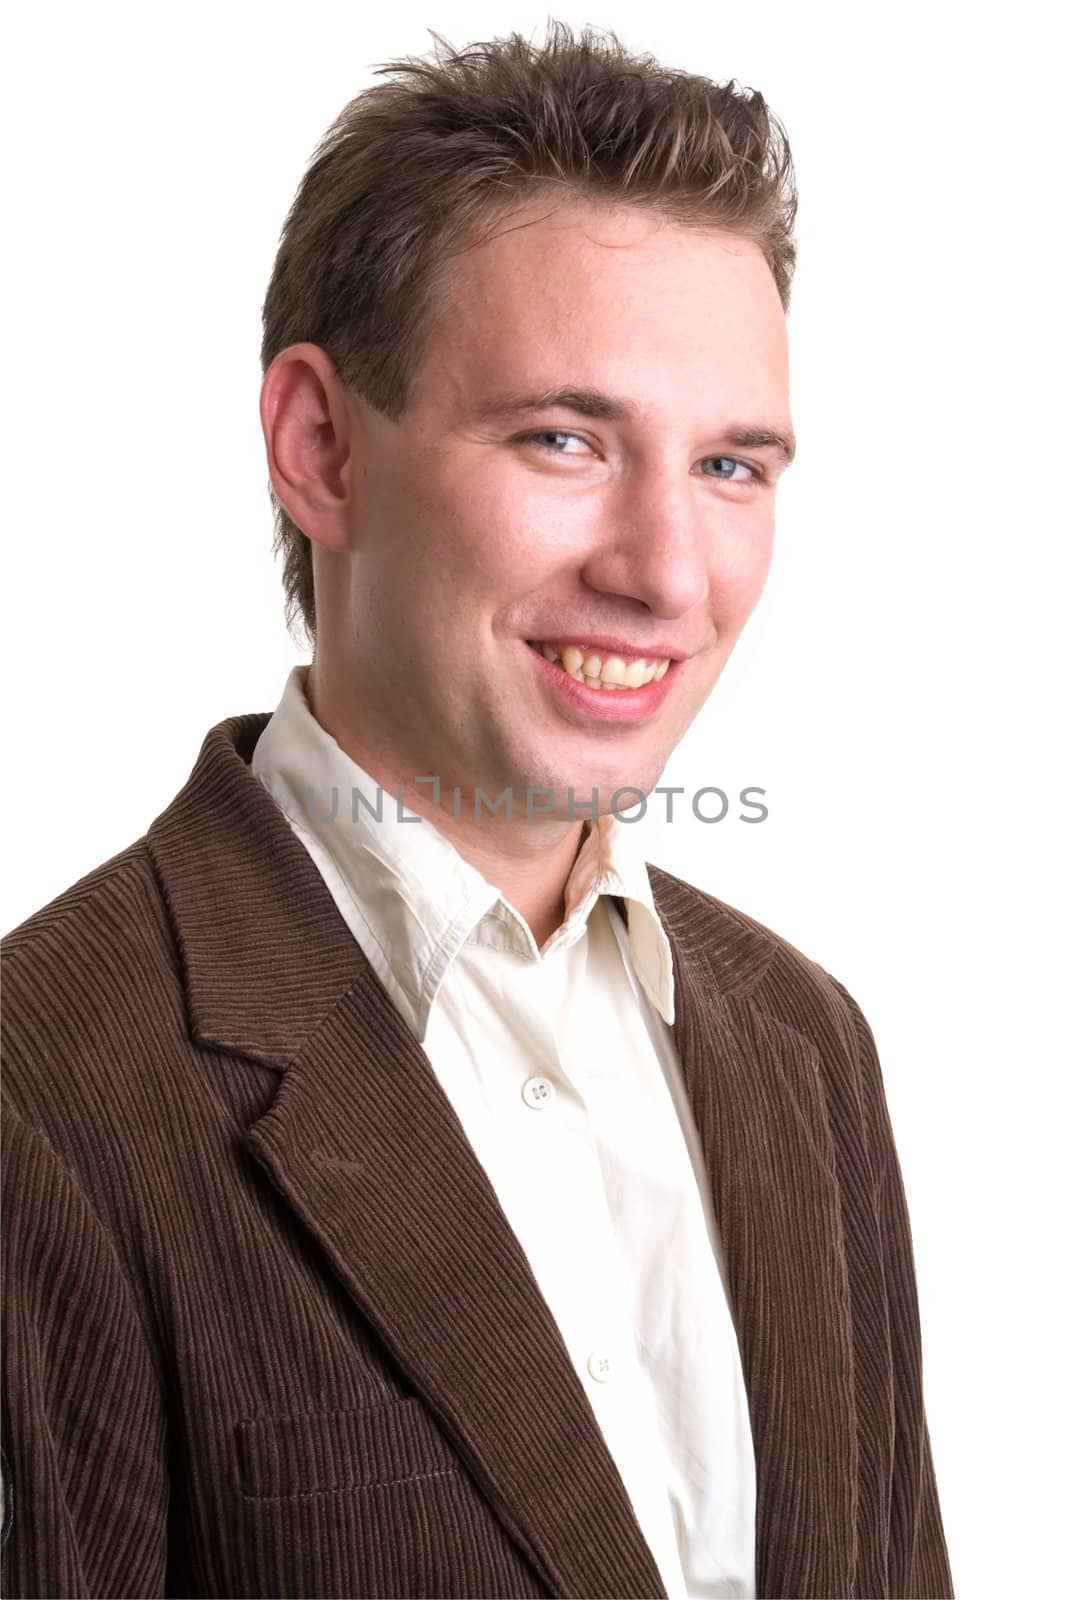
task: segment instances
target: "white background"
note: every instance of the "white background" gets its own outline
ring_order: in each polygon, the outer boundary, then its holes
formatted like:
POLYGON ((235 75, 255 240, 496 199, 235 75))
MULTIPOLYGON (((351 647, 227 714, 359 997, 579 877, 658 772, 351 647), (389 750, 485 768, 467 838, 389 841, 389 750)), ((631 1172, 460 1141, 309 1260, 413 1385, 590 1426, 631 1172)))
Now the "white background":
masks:
MULTIPOLYGON (((799 173, 799 262, 790 321, 798 460, 780 490, 777 565, 747 636, 662 781, 767 789, 768 821, 650 825, 649 857, 757 916, 840 977, 863 1006, 877 1037, 911 1210, 923 1321, 927 1409, 958 1600, 1050 1593, 1061 1579, 1062 1437, 1061 1043, 1060 710, 1053 649, 1063 603, 1063 257, 1052 236, 1062 208, 1063 145, 1053 118, 1053 8, 761 4, 555 7, 556 17, 605 25, 666 63, 760 88, 788 128, 799 173)), ((6 800, 2 926, 7 929, 141 833, 186 779, 207 728, 229 714, 273 709, 299 651, 285 631, 257 409, 259 312, 285 210, 320 133, 381 61, 430 48, 429 26, 456 43, 543 27, 547 14, 527 5, 395 1, 384 8, 304 4, 23 7, 16 25, 3 110, 9 166, 4 427, 6 800)))

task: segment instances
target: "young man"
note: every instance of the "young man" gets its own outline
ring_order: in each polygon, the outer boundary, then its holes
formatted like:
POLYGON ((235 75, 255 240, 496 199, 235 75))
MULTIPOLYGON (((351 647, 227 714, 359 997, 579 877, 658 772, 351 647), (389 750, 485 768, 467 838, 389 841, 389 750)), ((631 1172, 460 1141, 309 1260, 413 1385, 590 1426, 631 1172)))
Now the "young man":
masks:
POLYGON ((775 486, 792 455, 785 318, 794 258, 789 145, 760 97, 629 57, 613 37, 553 28, 543 49, 516 37, 403 65, 345 109, 315 157, 289 214, 264 309, 262 416, 288 600, 315 644, 312 666, 293 668, 276 713, 233 716, 209 730, 187 785, 140 839, 10 934, 5 951, 6 1450, 13 1518, 3 1559, 6 1595, 951 1596, 922 1396, 919 1324, 906 1208, 872 1036, 852 997, 820 967, 750 918, 654 867, 610 809, 653 792, 669 755, 713 687, 761 591, 771 555, 775 486))

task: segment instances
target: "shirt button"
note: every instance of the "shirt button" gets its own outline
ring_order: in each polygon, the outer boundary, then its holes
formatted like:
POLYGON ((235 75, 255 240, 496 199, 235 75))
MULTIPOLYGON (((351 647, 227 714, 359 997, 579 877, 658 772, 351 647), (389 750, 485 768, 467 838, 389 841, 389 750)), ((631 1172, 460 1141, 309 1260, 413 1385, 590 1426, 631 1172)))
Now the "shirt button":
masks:
POLYGON ((523 1085, 522 1094, 525 1104, 529 1107, 540 1110, 546 1108, 550 1103, 554 1095, 554 1088, 550 1080, 542 1076, 530 1077, 523 1085))
POLYGON ((608 1356, 600 1352, 594 1352, 589 1356, 587 1364, 589 1373, 597 1382, 606 1383, 609 1379, 611 1374, 610 1361, 608 1356))

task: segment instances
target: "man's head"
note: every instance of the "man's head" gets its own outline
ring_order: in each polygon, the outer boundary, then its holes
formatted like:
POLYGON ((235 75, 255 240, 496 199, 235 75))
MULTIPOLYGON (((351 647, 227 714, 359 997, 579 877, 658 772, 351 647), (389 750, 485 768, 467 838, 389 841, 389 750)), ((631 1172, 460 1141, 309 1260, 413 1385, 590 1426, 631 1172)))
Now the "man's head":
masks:
POLYGON ((430 772, 468 792, 542 785, 583 798, 628 784, 649 791, 719 674, 762 588, 771 554, 774 485, 791 447, 785 321, 793 264, 793 196, 788 144, 761 99, 628 56, 614 38, 555 27, 541 50, 516 36, 424 63, 393 64, 391 80, 352 101, 327 135, 292 206, 264 308, 262 408, 288 600, 315 642, 316 697, 358 719, 357 758, 391 782, 430 772), (673 663, 646 690, 589 689, 575 672, 615 673, 609 655, 673 663), (530 644, 591 647, 567 675, 530 644))

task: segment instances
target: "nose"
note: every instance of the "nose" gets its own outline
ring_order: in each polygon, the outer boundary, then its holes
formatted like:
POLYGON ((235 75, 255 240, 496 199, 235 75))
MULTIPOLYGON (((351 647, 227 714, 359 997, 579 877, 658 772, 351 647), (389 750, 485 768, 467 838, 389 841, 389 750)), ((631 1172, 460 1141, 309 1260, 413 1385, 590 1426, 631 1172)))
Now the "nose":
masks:
POLYGON ((715 516, 705 500, 702 505, 694 482, 673 470, 658 468, 637 472, 615 488, 611 500, 605 504, 595 538, 582 563, 581 575, 585 584, 601 593, 638 601, 654 615, 666 620, 680 617, 705 601, 709 590, 709 565, 713 533, 709 518, 715 516))

